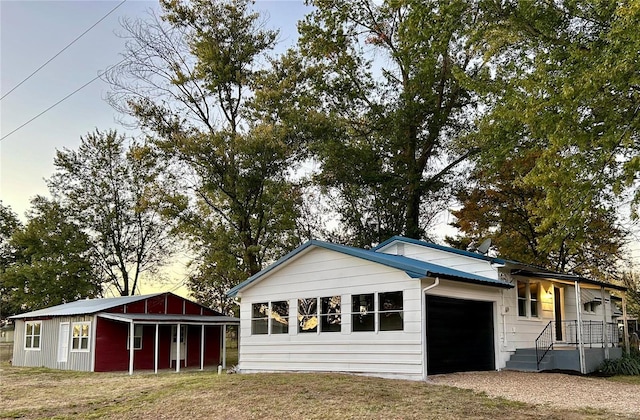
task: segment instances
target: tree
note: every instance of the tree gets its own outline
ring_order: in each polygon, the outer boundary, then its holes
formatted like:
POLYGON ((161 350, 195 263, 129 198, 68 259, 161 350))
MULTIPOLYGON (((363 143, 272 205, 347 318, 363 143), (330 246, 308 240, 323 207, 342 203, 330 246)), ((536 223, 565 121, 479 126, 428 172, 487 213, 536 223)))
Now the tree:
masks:
POLYGON ((13 300, 10 291, 10 287, 6 285, 4 273, 14 260, 15 253, 10 241, 15 231, 22 229, 22 224, 17 216, 9 206, 4 206, 0 201, 0 319, 16 314, 19 310, 19 304, 13 300))
MULTIPOLYGON (((640 173, 640 65, 637 60, 637 52, 640 47, 640 3, 636 0, 616 2, 581 0, 545 2, 504 2, 494 4, 490 42, 498 80, 492 93, 495 105, 480 125, 479 147, 486 151, 480 163, 485 168, 496 168, 511 154, 522 156, 529 150, 540 150, 534 166, 522 179, 522 183, 544 189, 539 225, 546 231, 545 240, 549 248, 558 247, 564 237, 583 226, 593 210, 614 212, 618 203, 632 196, 636 205, 640 199, 637 180, 640 173)), ((637 206, 631 212, 637 216, 637 206)))
POLYGON ((354 1, 316 0, 310 2, 316 9, 299 25, 300 35, 297 53, 289 53, 282 61, 292 68, 274 89, 296 85, 299 94, 287 109, 286 96, 280 101, 288 117, 302 111, 307 119, 328 128, 308 146, 321 166, 316 180, 335 202, 349 243, 360 246, 370 246, 394 233, 416 238, 426 237, 428 226, 438 212, 445 208, 459 167, 476 150, 465 146, 461 139, 473 132, 473 118, 482 111, 474 87, 489 76, 475 37, 482 26, 482 11, 474 1, 387 1, 380 3, 367 0, 354 1))
POLYGON ((57 203, 41 197, 37 197, 32 200, 32 207, 26 227, 15 230, 9 241, 13 251, 12 261, 1 275, 4 291, 10 299, 14 313, 27 312, 73 301, 83 298, 100 296, 102 291, 100 278, 94 271, 91 259, 92 255, 92 248, 89 238, 71 219, 68 213, 57 203))
POLYGON ((141 274, 145 272, 153 273, 166 261, 173 251, 174 242, 169 234, 172 225, 161 218, 162 202, 159 198, 166 194, 171 194, 171 179, 166 176, 160 163, 145 145, 134 142, 128 143, 126 138, 114 131, 103 132, 97 131, 81 138, 79 149, 57 151, 54 163, 56 170, 48 183, 51 192, 74 217, 76 222, 90 237, 100 278, 106 285, 114 288, 122 296, 133 295, 137 290, 141 274))
POLYGON ((561 272, 569 271, 596 278, 605 278, 617 273, 618 263, 623 257, 623 249, 627 232, 619 224, 613 208, 604 205, 589 209, 582 214, 582 226, 575 226, 558 241, 549 241, 560 228, 555 225, 543 224, 548 210, 545 204, 547 194, 545 188, 529 184, 523 181, 535 165, 538 157, 543 153, 539 150, 532 150, 521 156, 514 156, 503 161, 497 167, 483 168, 479 167, 473 172, 470 186, 457 192, 457 198, 463 207, 451 213, 458 219, 454 224, 465 236, 457 238, 446 238, 454 246, 466 245, 471 241, 478 243, 487 238, 492 238, 494 250, 503 258, 511 259, 561 272))
POLYGON ((300 147, 287 127, 253 117, 256 80, 266 69, 266 58, 274 46, 277 32, 264 29, 257 14, 251 12, 248 1, 223 1, 199 0, 191 2, 162 1, 163 14, 160 18, 153 16, 147 21, 124 22, 127 44, 124 62, 106 76, 112 87, 111 102, 133 119, 152 138, 167 167, 183 181, 180 196, 171 201, 167 215, 179 221, 179 230, 190 242, 195 255, 193 273, 187 282, 196 297, 223 310, 230 307, 221 292, 261 270, 262 266, 300 243, 296 227, 300 197, 299 189, 290 181, 289 172, 299 156, 300 147))

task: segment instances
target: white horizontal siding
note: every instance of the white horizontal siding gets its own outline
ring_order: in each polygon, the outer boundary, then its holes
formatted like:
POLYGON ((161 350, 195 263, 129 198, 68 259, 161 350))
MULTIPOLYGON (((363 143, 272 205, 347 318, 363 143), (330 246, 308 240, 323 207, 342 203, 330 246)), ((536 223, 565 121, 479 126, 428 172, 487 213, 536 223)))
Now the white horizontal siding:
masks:
POLYGON ((422 374, 422 361, 420 280, 409 278, 403 271, 322 248, 313 248, 274 272, 267 274, 261 281, 242 291, 240 313, 241 318, 239 367, 243 372, 266 371, 337 371, 377 374, 397 374, 419 378, 422 374), (351 332, 351 295, 393 291, 403 291, 403 331, 351 332), (342 330, 338 332, 298 333, 296 319, 297 299, 335 296, 341 295, 342 330), (255 303, 288 300, 290 305, 289 334, 251 335, 251 305, 255 303))
MULTIPOLYGON (((410 258, 427 262, 469 273, 475 274, 494 279, 498 279, 498 274, 497 269, 492 267, 488 261, 478 259, 454 253, 418 245, 408 243, 404 243, 404 250, 403 255, 410 258)), ((383 252, 389 254, 397 255, 397 246, 394 244, 385 248, 383 252)))

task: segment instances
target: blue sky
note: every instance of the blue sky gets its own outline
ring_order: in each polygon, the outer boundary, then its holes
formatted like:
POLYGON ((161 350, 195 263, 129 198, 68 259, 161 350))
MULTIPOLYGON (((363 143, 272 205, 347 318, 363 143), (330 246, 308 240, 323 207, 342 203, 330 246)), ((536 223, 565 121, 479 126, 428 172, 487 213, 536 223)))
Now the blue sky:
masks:
MULTIPOLYGON (((0 142, 0 199, 22 217, 32 197, 47 194, 45 179, 52 175, 55 150, 64 148, 75 149, 79 145, 81 136, 97 128, 103 130, 115 128, 124 133, 127 131, 117 123, 117 113, 104 100, 109 87, 102 80, 97 80, 51 110, 0 142)), ((0 137, 4 137, 16 128, 94 78, 110 66, 120 61, 120 54, 124 49, 124 41, 117 36, 122 18, 144 18, 150 9, 159 9, 157 1, 127 0, 125 3, 26 82, 0 101, 0 137)), ((46 61, 57 53, 121 2, 96 0, 60 1, 0 0, 0 96, 4 95, 46 61)), ((296 38, 296 23, 310 9, 300 0, 282 0, 276 1, 258 0, 254 8, 269 15, 268 27, 281 30, 281 47, 292 45, 296 38)))

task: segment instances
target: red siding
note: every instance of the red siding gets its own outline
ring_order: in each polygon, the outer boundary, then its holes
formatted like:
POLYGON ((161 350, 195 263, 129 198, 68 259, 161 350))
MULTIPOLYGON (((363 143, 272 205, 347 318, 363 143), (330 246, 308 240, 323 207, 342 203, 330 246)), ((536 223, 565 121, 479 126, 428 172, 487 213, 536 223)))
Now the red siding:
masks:
MULTIPOLYGON (((95 362, 95 371, 126 371, 129 367, 129 352, 127 348, 128 324, 120 322, 108 320, 98 317, 96 333, 95 362)), ((143 331, 143 340, 142 349, 134 351, 134 370, 154 368, 155 325, 145 325, 143 331)), ((205 331, 205 366, 216 366, 220 361, 220 326, 206 326, 205 331)), ((200 363, 201 326, 188 326, 187 339, 187 353, 186 362, 188 367, 199 367, 200 363)), ((164 369, 175 366, 175 362, 170 364, 171 325, 160 325, 159 330, 159 341, 158 364, 159 369, 164 369)))
POLYGON ((149 299, 145 299, 140 301, 135 302, 125 305, 126 307, 126 313, 145 313, 145 302, 149 299))
POLYGON ((147 299, 147 313, 152 314, 165 314, 165 296, 163 295, 158 296, 147 299))
POLYGON ((183 302, 186 300, 184 299, 174 295, 167 295, 167 314, 183 314, 183 302))

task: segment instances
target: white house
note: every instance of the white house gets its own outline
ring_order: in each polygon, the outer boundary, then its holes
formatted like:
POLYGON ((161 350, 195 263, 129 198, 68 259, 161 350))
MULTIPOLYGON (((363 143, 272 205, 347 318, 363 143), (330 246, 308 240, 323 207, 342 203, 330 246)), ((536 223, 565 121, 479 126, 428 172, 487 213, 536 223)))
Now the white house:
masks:
POLYGON ((393 237, 372 250, 367 250, 314 240, 306 243, 228 292, 240 300, 239 371, 244 372, 273 371, 336 371, 419 379, 438 373, 509 368, 534 370, 567 369, 585 373, 595 370, 603 359, 619 357, 621 352, 610 292, 625 288, 577 276, 556 273, 515 262, 401 237, 393 237))

